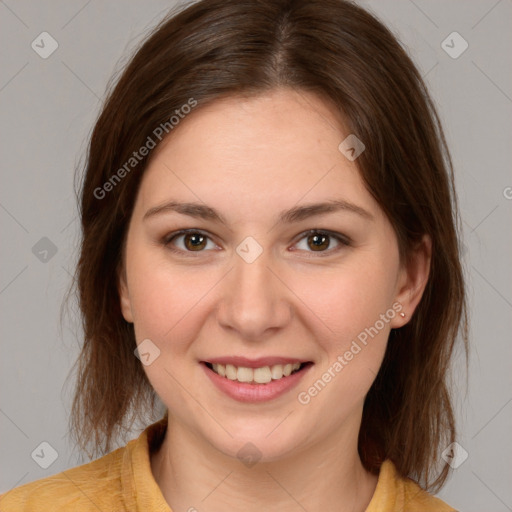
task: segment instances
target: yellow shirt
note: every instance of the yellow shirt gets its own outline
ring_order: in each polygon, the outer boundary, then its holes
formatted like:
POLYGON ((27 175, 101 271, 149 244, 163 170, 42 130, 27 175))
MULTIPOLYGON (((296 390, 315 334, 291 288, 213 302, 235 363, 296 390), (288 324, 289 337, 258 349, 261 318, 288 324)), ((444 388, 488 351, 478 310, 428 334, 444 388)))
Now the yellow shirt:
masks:
MULTIPOLYGON (((163 438, 167 424, 167 416, 148 427, 138 437, 124 446, 94 461, 33 482, 22 485, 0 495, 0 512, 172 512, 152 475, 150 463, 150 451, 159 445, 163 438)), ((375 492, 365 512, 457 512, 453 508, 423 490, 412 480, 399 478, 393 463, 387 459, 381 467, 375 492)))

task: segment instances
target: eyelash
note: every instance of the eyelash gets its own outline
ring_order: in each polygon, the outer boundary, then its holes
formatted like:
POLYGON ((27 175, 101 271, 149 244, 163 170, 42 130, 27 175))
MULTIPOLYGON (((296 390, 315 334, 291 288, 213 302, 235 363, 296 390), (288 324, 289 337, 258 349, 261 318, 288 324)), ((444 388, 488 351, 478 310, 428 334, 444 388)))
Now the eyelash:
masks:
MULTIPOLYGON (((181 255, 186 254, 195 257, 194 253, 197 252, 198 254, 206 251, 186 251, 172 247, 170 243, 181 235, 192 234, 197 234, 202 235, 211 240, 211 237, 205 232, 195 229, 183 229, 165 236, 162 240, 162 244, 171 251, 181 255)), ((351 240, 347 237, 343 235, 324 230, 312 229, 300 234, 297 243, 311 235, 322 235, 327 236, 336 240, 344 247, 347 247, 351 245, 351 240)), ((318 254, 318 257, 328 256, 342 248, 338 247, 339 248, 331 249, 324 251, 305 251, 318 254)))

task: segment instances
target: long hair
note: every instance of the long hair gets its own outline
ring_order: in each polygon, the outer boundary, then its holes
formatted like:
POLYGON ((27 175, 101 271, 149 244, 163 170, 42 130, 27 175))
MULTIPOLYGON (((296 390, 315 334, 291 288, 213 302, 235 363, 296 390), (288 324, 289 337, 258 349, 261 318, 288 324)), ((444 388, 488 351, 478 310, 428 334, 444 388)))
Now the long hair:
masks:
POLYGON ((460 258, 460 224, 451 159, 437 112, 419 72, 393 34, 369 12, 346 0, 203 0, 172 11, 141 44, 108 94, 91 135, 79 198, 82 236, 76 275, 77 294, 82 315, 84 337, 82 351, 76 363, 77 379, 69 426, 79 448, 93 455, 107 453, 129 419, 147 419, 154 413, 156 395, 134 353, 136 345, 133 326, 125 321, 120 310, 118 279, 123 246, 139 186, 150 155, 138 155, 136 163, 130 158, 151 139, 155 140, 155 128, 165 126, 165 132, 175 129, 169 119, 192 101, 197 109, 224 96, 258 96, 282 86, 315 93, 336 107, 349 128, 367 147, 356 161, 366 187, 384 211, 397 234, 401 262, 406 261, 414 245, 427 233, 433 242, 430 276, 421 300, 409 324, 391 331, 383 364, 365 400, 359 439, 359 453, 364 466, 376 474, 385 458, 393 461, 400 475, 413 478, 427 489, 440 489, 447 477, 450 467, 441 464, 440 452, 457 437, 448 381, 451 356, 459 334, 467 353, 467 321, 465 287, 460 258))

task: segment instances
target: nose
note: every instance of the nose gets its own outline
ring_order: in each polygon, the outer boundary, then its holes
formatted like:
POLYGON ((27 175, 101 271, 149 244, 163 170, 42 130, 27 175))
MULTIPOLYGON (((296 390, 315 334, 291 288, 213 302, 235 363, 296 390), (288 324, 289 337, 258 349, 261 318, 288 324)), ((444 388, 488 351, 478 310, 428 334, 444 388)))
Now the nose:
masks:
POLYGON ((275 334, 289 323, 292 317, 292 305, 291 301, 292 293, 277 275, 276 269, 272 268, 270 259, 263 253, 256 260, 250 263, 237 255, 234 258, 234 267, 226 276, 222 283, 221 297, 217 312, 217 318, 220 325, 225 329, 235 331, 238 338, 250 341, 261 341, 275 334))

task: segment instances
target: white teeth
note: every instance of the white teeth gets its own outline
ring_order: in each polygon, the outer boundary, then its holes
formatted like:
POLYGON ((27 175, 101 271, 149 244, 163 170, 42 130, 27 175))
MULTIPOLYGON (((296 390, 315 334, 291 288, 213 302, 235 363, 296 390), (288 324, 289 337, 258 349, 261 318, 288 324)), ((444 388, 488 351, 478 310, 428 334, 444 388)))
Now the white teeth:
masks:
POLYGON ((237 372, 237 380, 240 382, 252 382, 254 374, 254 372, 252 369, 243 367, 238 367, 237 372))
POLYGON ((274 365, 276 366, 272 366, 271 371, 272 379, 278 380, 276 379, 282 378, 283 374, 283 366, 281 365, 274 365))
POLYGON ((267 366, 262 368, 258 368, 253 371, 253 378, 256 383, 264 384, 267 383, 271 382, 272 378, 271 372, 270 368, 267 366))
POLYGON ((225 377, 226 373, 226 368, 222 365, 216 364, 218 363, 213 363, 212 366, 214 371, 220 375, 224 377, 225 377))
MULTIPOLYGON (((226 365, 225 370, 226 377, 231 380, 236 380, 237 378, 237 369, 235 366, 231 365, 227 364, 229 365, 226 365)), ((219 364, 219 366, 223 366, 221 365, 219 364)))
POLYGON ((213 370, 222 377, 225 377, 231 380, 246 383, 254 382, 259 384, 263 384, 289 376, 292 372, 299 369, 302 363, 297 363, 291 364, 267 366, 259 368, 236 367, 230 364, 224 365, 217 363, 212 364, 213 370))

